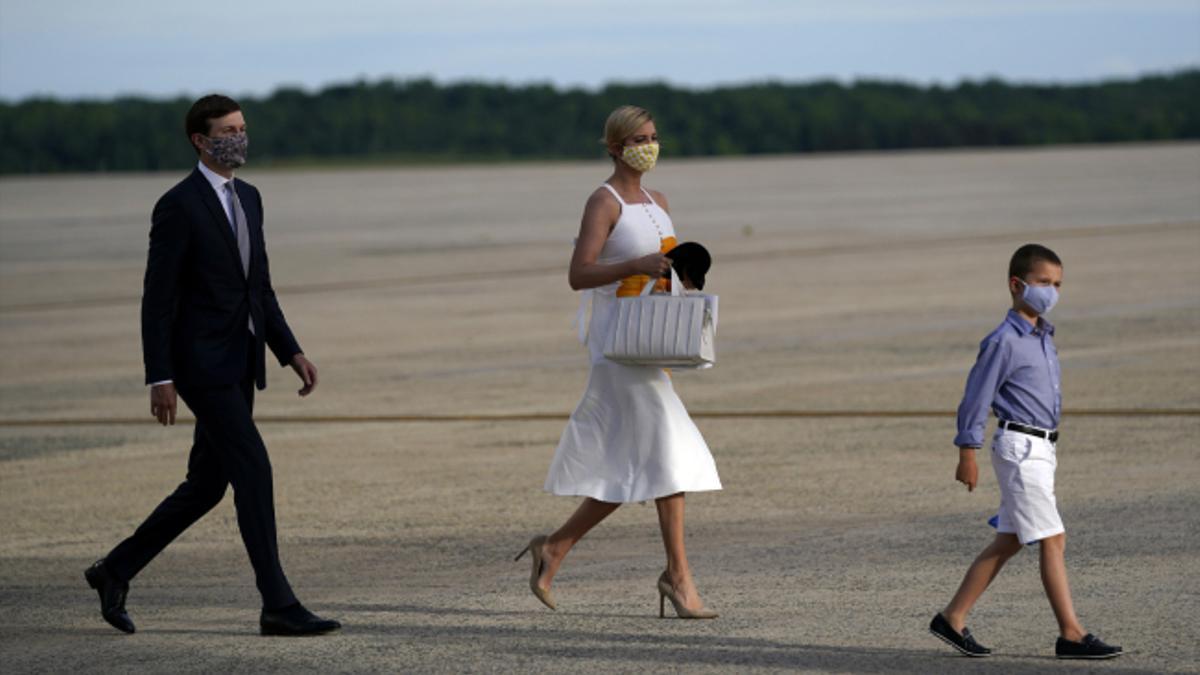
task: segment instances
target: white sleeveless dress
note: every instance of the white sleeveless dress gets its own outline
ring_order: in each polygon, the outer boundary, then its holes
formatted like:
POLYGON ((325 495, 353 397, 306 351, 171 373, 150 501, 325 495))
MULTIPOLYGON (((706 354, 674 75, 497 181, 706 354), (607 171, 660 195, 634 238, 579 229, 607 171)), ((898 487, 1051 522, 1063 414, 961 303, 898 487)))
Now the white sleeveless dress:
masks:
MULTIPOLYGON (((590 497, 603 502, 622 503, 646 501, 682 492, 717 490, 722 488, 710 450, 675 392, 669 375, 662 368, 619 364, 603 357, 603 345, 614 311, 619 281, 592 290, 592 317, 584 340, 590 354, 591 368, 585 392, 561 436, 544 485, 546 491, 557 495, 590 497)), ((669 215, 646 193, 647 204, 626 204, 611 186, 603 184, 621 204, 621 214, 597 259, 600 264, 618 263, 660 251, 661 240, 675 235, 669 215)))

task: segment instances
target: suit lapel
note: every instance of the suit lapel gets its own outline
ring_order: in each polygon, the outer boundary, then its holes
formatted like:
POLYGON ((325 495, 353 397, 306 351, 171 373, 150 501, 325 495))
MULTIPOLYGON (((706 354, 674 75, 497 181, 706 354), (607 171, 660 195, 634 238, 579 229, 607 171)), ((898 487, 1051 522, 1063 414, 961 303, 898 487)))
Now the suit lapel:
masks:
POLYGON ((237 243, 233 231, 233 227, 229 220, 227 215, 212 186, 198 168, 192 173, 193 183, 200 194, 203 202, 212 216, 212 223, 219 231, 221 237, 226 241, 237 271, 241 275, 241 268, 240 255, 237 248, 237 243))

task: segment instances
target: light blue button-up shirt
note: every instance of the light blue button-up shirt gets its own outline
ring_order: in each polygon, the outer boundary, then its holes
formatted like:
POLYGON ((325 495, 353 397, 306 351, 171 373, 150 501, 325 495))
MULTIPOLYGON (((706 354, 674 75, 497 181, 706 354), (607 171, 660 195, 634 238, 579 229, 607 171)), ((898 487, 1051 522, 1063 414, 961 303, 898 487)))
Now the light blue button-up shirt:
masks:
POLYGON ((1041 317, 1036 328, 1014 310, 1009 310, 1005 320, 981 342, 977 360, 968 377, 963 398, 958 410, 955 444, 960 447, 982 447, 989 406, 999 419, 1050 430, 1057 429, 1061 413, 1061 369, 1053 340, 1054 326, 1041 317))

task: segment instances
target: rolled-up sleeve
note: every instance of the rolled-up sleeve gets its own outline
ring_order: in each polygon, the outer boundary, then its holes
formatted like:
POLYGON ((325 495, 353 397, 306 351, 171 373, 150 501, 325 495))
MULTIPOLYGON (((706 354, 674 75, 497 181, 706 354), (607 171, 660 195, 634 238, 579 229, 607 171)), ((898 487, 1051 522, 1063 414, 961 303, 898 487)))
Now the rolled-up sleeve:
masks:
POLYGON ((981 343, 977 360, 968 377, 963 397, 957 411, 957 433, 954 442, 957 447, 981 447, 989 410, 1005 378, 1009 359, 1009 350, 1003 340, 990 338, 981 343))

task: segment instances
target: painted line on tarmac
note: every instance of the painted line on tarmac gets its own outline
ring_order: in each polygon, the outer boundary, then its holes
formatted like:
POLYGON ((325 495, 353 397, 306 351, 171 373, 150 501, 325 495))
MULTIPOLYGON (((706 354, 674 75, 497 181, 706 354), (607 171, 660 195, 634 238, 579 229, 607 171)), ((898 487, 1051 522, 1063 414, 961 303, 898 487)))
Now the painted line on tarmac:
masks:
MULTIPOLYGON (((840 255, 881 251, 918 250, 968 243, 999 242, 1028 238, 1033 231, 1019 230, 1010 232, 934 237, 922 237, 876 241, 869 243, 839 244, 723 254, 720 259, 731 262, 840 255)), ((284 285, 275 290, 282 295, 301 295, 396 287, 414 287, 438 285, 464 281, 487 281, 503 279, 532 278, 566 273, 563 265, 502 270, 459 272, 448 274, 427 274, 380 278, 284 285)), ((1196 229, 1200 224, 1193 222, 1161 222, 1154 223, 1102 226, 1083 226, 1038 232, 1042 239, 1052 242, 1056 239, 1114 235, 1141 235, 1164 231, 1196 229)), ((0 314, 45 312, 60 310, 135 306, 140 303, 140 296, 122 295, 0 305, 0 314)))
MULTIPOLYGON (((393 424, 418 423, 510 422, 565 421, 570 415, 565 412, 533 412, 529 413, 372 415, 324 415, 308 416, 268 415, 256 417, 255 422, 262 424, 393 424)), ((689 414, 696 419, 898 419, 955 417, 956 412, 949 410, 830 410, 720 410, 694 411, 689 414)), ((157 424, 153 418, 99 417, 95 418, 16 418, 0 420, 0 428, 87 426, 131 426, 157 424)), ((1200 417, 1200 408, 1089 408, 1063 411, 1065 417, 1200 417)), ((194 419, 180 417, 176 424, 191 423, 194 419)))

